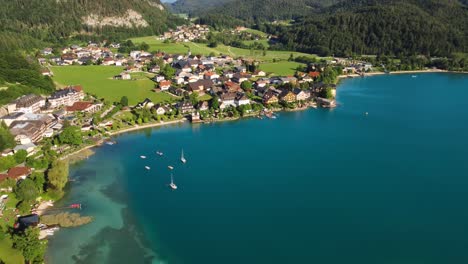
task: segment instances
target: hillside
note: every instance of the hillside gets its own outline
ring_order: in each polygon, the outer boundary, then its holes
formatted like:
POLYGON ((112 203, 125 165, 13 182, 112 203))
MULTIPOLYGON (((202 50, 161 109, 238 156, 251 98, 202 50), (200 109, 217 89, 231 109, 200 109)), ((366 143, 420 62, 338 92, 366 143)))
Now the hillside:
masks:
POLYGON ((181 13, 188 14, 192 16, 197 16, 205 10, 209 10, 213 8, 222 6, 227 3, 234 0, 179 0, 170 4, 166 4, 172 12, 177 13, 181 13))
POLYGON ((461 2, 449 0, 440 1, 430 0, 380 0, 356 0, 344 2, 329 8, 322 14, 308 17, 297 21, 293 26, 274 29, 274 33, 280 36, 281 48, 290 49, 322 54, 349 55, 353 53, 360 54, 387 54, 391 55, 408 54, 420 54, 436 56, 446 56, 454 52, 467 52, 468 42, 468 9, 461 2))
POLYGON ((174 26, 177 21, 164 7, 159 0, 95 0, 91 1, 85 0, 18 0, 14 1, 8 0, 0 0, 0 32, 20 33, 37 39, 55 42, 70 35, 96 33, 95 34, 120 36, 157 34, 162 32, 169 27, 174 26))

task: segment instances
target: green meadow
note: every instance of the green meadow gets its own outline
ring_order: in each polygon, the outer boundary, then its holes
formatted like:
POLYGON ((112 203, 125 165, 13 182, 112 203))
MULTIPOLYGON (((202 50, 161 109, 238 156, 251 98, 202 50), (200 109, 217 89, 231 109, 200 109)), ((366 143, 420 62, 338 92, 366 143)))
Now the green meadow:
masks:
POLYGON ((286 76, 290 75, 294 75, 295 72, 297 67, 305 65, 305 64, 292 61, 282 61, 278 62, 272 62, 264 63, 260 64, 260 69, 268 73, 279 76, 281 75, 286 76))
POLYGON ((273 51, 267 50, 265 56, 261 50, 251 50, 232 47, 220 44, 214 48, 208 47, 207 44, 190 42, 178 43, 165 43, 153 36, 134 38, 131 39, 135 44, 145 42, 150 46, 150 51, 160 51, 172 54, 186 54, 190 50, 192 54, 197 54, 208 55, 211 53, 227 55, 234 57, 242 57, 255 59, 259 61, 270 62, 274 60, 287 60, 292 53, 294 57, 301 56, 307 56, 314 57, 315 55, 297 52, 285 51, 273 51))
POLYGON ((150 80, 150 76, 143 73, 138 73, 132 74, 132 80, 113 80, 113 76, 117 75, 123 71, 124 67, 106 66, 58 66, 52 68, 54 75, 53 80, 61 87, 72 85, 82 85, 83 89, 87 92, 95 95, 99 98, 103 98, 113 102, 120 101, 122 96, 127 96, 131 105, 135 104, 146 98, 150 98, 155 103, 166 101, 172 101, 176 98, 166 93, 156 93, 151 90, 154 88, 154 83, 150 80))

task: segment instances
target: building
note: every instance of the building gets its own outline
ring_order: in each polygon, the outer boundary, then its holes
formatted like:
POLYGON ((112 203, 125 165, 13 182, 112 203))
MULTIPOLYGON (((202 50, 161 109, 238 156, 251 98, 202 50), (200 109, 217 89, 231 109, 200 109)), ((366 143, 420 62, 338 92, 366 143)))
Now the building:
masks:
POLYGON ((235 104, 238 106, 250 104, 250 99, 243 93, 238 93, 236 96, 235 100, 235 104))
POLYGON ((84 99, 85 95, 81 86, 72 86, 61 90, 59 90, 52 94, 47 100, 49 108, 57 108, 63 106, 70 106, 79 101, 83 99, 84 99))
POLYGON ((10 126, 10 132, 14 137, 16 142, 20 144, 27 144, 32 142, 34 143, 39 141, 43 138, 43 134, 44 134, 47 128, 46 124, 40 120, 22 120, 20 121, 14 121, 10 126))
POLYGON ((192 92, 197 92, 201 95, 204 94, 205 91, 211 89, 211 88, 214 84, 212 80, 198 80, 198 81, 191 83, 189 83, 188 88, 189 91, 192 92))
POLYGON ((178 104, 178 108, 180 113, 185 114, 194 112, 195 110, 191 102, 189 101, 183 101, 178 104))
POLYGON ((172 83, 170 82, 172 81, 166 80, 168 81, 164 80, 159 83, 159 89, 160 87, 161 91, 165 91, 169 90, 169 87, 170 89, 172 83))
POLYGON ((21 120, 26 120, 25 115, 25 113, 21 112, 14 112, 12 113, 7 115, 0 118, 0 122, 4 122, 7 126, 10 126, 14 121, 21 120))
POLYGON ((294 99, 297 101, 304 101, 310 98, 310 92, 306 91, 296 88, 293 90, 293 94, 294 92, 296 98, 294 99))
POLYGON ((286 90, 282 92, 279 97, 280 101, 290 103, 295 101, 296 100, 296 96, 293 92, 286 90))
POLYGON ((271 104, 278 103, 279 101, 277 96, 271 91, 267 91, 263 96, 263 98, 262 100, 264 104, 271 104))
POLYGON ((198 107, 197 107, 199 111, 204 111, 209 110, 209 105, 208 101, 202 101, 198 103, 198 107))
POLYGON ((27 95, 23 96, 16 100, 16 111, 20 112, 29 113, 37 113, 41 111, 41 110, 45 105, 45 99, 38 95, 32 94, 27 95))
POLYGON ((118 75, 114 76, 114 79, 117 80, 131 80, 131 76, 130 74, 126 72, 123 72, 118 75))
POLYGON ((150 109, 151 108, 155 105, 154 104, 151 99, 147 98, 145 100, 139 103, 134 107, 138 109, 146 108, 150 109))
POLYGON ((225 107, 231 106, 235 107, 236 105, 236 98, 237 94, 232 92, 226 92, 228 93, 223 93, 220 98, 222 103, 224 106, 225 107))
POLYGON ((94 113, 98 111, 102 108, 102 104, 93 104, 92 102, 80 101, 78 102, 76 102, 71 106, 66 107, 66 111, 70 113, 71 112, 79 112, 94 113))

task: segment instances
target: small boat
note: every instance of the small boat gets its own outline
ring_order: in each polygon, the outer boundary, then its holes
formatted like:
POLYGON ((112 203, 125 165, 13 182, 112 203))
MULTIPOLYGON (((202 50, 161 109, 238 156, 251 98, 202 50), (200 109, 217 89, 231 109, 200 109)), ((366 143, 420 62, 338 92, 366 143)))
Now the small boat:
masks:
POLYGON ((277 116, 273 115, 270 117, 273 119, 277 119, 277 116))
POLYGON ((412 75, 412 78, 417 78, 417 75, 412 75))
POLYGON ((146 156, 142 156, 144 155, 140 156, 141 159, 146 159, 146 156))
POLYGON ((173 170, 175 168, 172 166, 168 166, 168 169, 173 170))
POLYGON ((148 170, 152 169, 148 166, 145 166, 146 171, 147 170, 148 170))
POLYGON ((171 189, 176 190, 177 189, 177 185, 176 185, 173 180, 173 176, 171 173, 171 183, 169 185, 171 189))
POLYGON ((369 113, 367 112, 365 112, 366 117, 369 113))
POLYGON ((163 156, 164 154, 162 152, 158 151, 155 153, 160 156, 163 156))
POLYGON ((110 141, 105 143, 108 145, 112 145, 111 146, 115 144, 116 143, 110 141))
POLYGON ((181 157, 181 161, 182 163, 186 163, 186 159, 185 159, 183 150, 182 148, 181 157))

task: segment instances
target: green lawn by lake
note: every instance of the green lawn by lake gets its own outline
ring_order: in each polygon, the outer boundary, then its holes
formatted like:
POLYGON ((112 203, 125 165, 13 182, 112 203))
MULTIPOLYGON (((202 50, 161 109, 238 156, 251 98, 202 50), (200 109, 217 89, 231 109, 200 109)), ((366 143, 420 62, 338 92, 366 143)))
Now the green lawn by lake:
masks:
POLYGON ((297 67, 301 65, 305 65, 306 64, 290 61, 282 61, 278 62, 271 62, 260 64, 260 69, 268 73, 273 73, 273 75, 293 75, 295 72, 297 67))
POLYGON ((11 264, 21 264, 25 263, 24 259, 20 251, 16 250, 17 249, 12 248, 12 242, 10 238, 6 237, 0 237, 0 263, 11 264))
POLYGON ((150 47, 150 51, 161 51, 172 54, 186 54, 190 50, 192 54, 197 54, 208 55, 212 52, 217 55, 221 54, 236 57, 241 57, 252 58, 261 61, 270 62, 274 59, 279 60, 285 60, 289 58, 292 53, 294 57, 301 56, 317 57, 315 55, 297 52, 285 51, 266 51, 266 55, 263 57, 263 51, 259 50, 251 50, 232 47, 220 44, 214 48, 208 47, 207 44, 190 42, 178 43, 165 43, 161 40, 159 40, 154 36, 148 36, 146 37, 132 38, 131 40, 135 43, 139 43, 146 42, 150 47))
POLYGON ((57 66, 52 68, 54 75, 53 79, 60 87, 71 85, 82 85, 84 90, 89 93, 94 94, 98 97, 114 102, 119 101, 122 96, 127 96, 131 105, 138 103, 146 98, 150 98, 155 103, 174 100, 174 97, 166 93, 156 93, 152 91, 154 84, 149 78, 145 78, 142 73, 133 74, 136 80, 113 80, 112 77, 123 71, 124 67, 106 66, 57 66))

